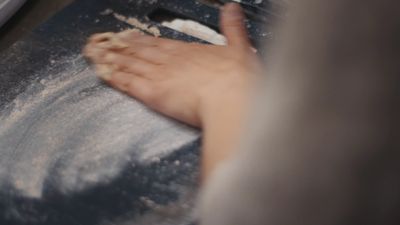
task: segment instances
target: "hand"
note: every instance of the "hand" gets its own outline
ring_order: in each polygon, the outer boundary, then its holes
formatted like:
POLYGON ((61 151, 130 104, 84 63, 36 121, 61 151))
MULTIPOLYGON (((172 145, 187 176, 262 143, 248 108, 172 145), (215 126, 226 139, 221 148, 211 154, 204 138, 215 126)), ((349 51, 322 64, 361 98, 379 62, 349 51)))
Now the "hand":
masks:
POLYGON ((114 35, 117 40, 110 44, 110 38, 103 38, 111 35, 96 35, 91 38, 85 50, 85 55, 89 57, 99 68, 98 72, 104 80, 117 89, 125 92, 153 109, 166 115, 194 126, 204 126, 206 118, 219 114, 219 110, 242 110, 252 82, 252 77, 259 72, 261 66, 258 58, 252 50, 243 21, 244 17, 239 5, 235 4, 228 4, 222 9, 221 24, 222 30, 228 41, 228 46, 217 46, 193 43, 188 43, 144 35, 138 32, 125 32, 114 35), (104 66, 111 68, 104 72, 104 66))

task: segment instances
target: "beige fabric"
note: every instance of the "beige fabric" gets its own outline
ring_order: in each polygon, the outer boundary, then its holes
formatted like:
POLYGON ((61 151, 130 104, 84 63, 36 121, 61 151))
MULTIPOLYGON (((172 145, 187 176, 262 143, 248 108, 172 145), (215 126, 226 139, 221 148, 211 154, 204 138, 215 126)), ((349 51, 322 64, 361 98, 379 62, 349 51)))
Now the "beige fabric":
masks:
POLYGON ((399 122, 400 84, 400 19, 400 2, 393 0, 374 1, 370 0, 297 0, 290 7, 288 17, 283 25, 279 27, 276 41, 270 51, 266 80, 256 104, 249 128, 240 150, 234 159, 222 165, 205 186, 201 199, 201 220, 203 225, 259 225, 263 224, 286 225, 400 224, 398 210, 400 206, 400 180, 398 174, 400 170, 399 122))

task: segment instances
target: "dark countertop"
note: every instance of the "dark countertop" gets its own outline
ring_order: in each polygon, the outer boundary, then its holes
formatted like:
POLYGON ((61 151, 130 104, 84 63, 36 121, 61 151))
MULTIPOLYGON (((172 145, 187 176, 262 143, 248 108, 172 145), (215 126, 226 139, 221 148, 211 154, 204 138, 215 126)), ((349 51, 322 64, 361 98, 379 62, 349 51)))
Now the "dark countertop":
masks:
MULTIPOLYGON (((80 54, 83 45, 89 35, 97 32, 122 30, 131 26, 116 19, 111 15, 102 15, 107 8, 124 15, 134 17, 158 27, 162 36, 188 41, 202 41, 163 27, 147 18, 150 13, 161 8, 185 18, 191 18, 217 28, 218 14, 216 9, 194 1, 164 0, 132 1, 124 0, 77 0, 22 39, 0 54, 0 224, 86 224, 192 224, 195 220, 194 205, 197 187, 199 158, 200 135, 197 130, 156 114, 133 99, 116 92, 99 81, 90 67, 80 54)), ((249 21, 250 34, 255 41, 266 36, 257 22, 249 21)))
POLYGON ((0 51, 4 50, 17 41, 21 38, 25 36, 29 33, 36 27, 45 21, 50 17, 70 3, 74 0, 35 0, 33 1, 26 1, 24 5, 17 12, 7 23, 0 27, 0 51))

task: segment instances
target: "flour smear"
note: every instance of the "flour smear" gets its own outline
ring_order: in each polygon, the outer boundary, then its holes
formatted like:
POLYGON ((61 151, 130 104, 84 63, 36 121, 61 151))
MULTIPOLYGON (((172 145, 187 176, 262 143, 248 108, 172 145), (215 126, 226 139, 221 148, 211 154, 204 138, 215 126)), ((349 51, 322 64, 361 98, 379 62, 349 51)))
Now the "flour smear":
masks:
POLYGON ((17 96, 11 103, 0 109, 0 190, 5 190, 7 186, 26 197, 41 198, 45 182, 50 179, 53 186, 63 193, 76 192, 89 188, 100 183, 110 182, 128 163, 140 163, 147 164, 166 156, 180 148, 197 140, 200 136, 197 131, 154 113, 136 101, 106 86, 99 81, 80 55, 76 55, 61 60, 66 67, 57 74, 51 74, 50 69, 38 72, 37 77, 42 79, 32 83, 25 91, 17 96))

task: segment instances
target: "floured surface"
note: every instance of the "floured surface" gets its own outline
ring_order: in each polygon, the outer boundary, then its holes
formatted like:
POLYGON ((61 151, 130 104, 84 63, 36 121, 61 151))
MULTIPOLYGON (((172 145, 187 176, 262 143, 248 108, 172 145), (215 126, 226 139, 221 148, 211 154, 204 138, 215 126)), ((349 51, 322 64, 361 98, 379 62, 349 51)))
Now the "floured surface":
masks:
POLYGON ((81 191, 97 185, 109 182, 129 164, 150 164, 184 146, 193 142, 198 139, 198 132, 192 129, 155 114, 136 101, 101 84, 80 56, 74 56, 64 60, 70 60, 69 65, 63 73, 58 75, 50 74, 42 75, 48 71, 42 71, 37 75, 44 78, 37 83, 33 83, 27 90, 19 95, 12 103, 1 109, 0 118, 0 191, 9 190, 1 187, 10 187, 22 195, 31 198, 41 198, 45 182, 50 179, 54 188, 63 193, 71 193, 81 191))
MULTIPOLYGON (((200 144, 198 132, 151 112, 135 101, 102 85, 78 54, 84 45, 86 38, 95 33, 111 31, 116 32, 134 27, 141 27, 147 33, 184 41, 199 42, 196 38, 167 28, 147 17, 158 8, 164 8, 184 18, 198 18, 201 23, 218 26, 217 9, 200 4, 196 1, 160 0, 118 0, 112 1, 87 0, 74 2, 31 33, 23 42, 19 42, 6 52, 0 53, 0 218, 0 224, 43 225, 123 225, 127 224, 182 225, 195 224, 193 214, 199 169, 200 144)), ((256 23, 249 21, 249 33, 253 39, 268 36, 256 23)))
POLYGON ((163 22, 162 25, 175 30, 200 39, 216 45, 226 45, 226 38, 212 29, 204 25, 192 20, 175 19, 173 20, 168 22, 168 21, 163 22))
POLYGON ((156 27, 146 23, 140 22, 137 18, 124 16, 124 15, 114 12, 110 9, 106 9, 103 14, 104 15, 108 15, 105 13, 112 13, 113 17, 120 21, 128 24, 137 28, 142 31, 146 32, 154 36, 158 37, 161 35, 160 30, 156 27))

